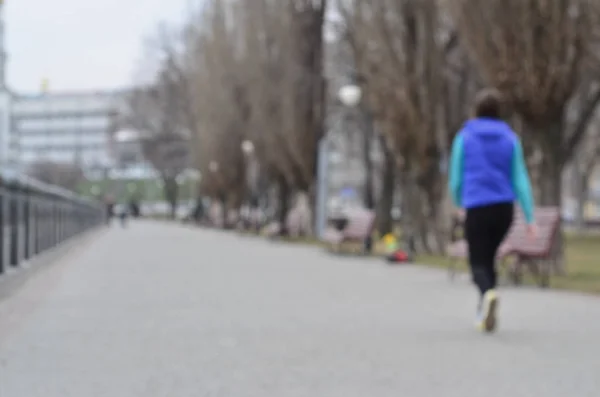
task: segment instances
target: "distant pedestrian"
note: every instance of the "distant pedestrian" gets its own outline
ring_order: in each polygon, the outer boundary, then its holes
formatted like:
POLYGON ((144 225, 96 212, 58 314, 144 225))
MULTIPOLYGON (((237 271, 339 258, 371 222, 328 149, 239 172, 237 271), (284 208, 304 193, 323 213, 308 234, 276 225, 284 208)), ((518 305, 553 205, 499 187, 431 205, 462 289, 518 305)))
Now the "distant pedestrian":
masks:
POLYGON ((192 215, 192 217, 195 223, 200 223, 203 219, 205 215, 205 210, 203 202, 201 198, 199 198, 196 202, 192 215))
POLYGON ((134 218, 138 218, 141 214, 139 201, 136 199, 131 199, 128 204, 128 210, 130 215, 134 218))
POLYGON ((124 204, 119 214, 121 225, 123 228, 127 226, 128 217, 129 215, 127 209, 127 208, 124 204))
POLYGON ((500 92, 493 89, 486 89, 478 94, 475 101, 474 118, 466 122, 456 136, 453 143, 450 162, 449 187, 454 204, 466 210, 465 233, 469 248, 468 256, 473 280, 481 294, 477 311, 477 325, 479 329, 490 332, 495 329, 498 304, 495 259, 499 246, 504 239, 513 221, 514 201, 518 201, 523 211, 527 223, 529 236, 534 236, 536 232, 534 224, 534 205, 529 178, 520 141, 517 135, 504 120, 504 102, 500 92))
POLYGON ((114 211, 115 206, 114 201, 110 196, 106 197, 105 201, 106 207, 106 221, 107 225, 110 225, 111 221, 115 214, 114 211))

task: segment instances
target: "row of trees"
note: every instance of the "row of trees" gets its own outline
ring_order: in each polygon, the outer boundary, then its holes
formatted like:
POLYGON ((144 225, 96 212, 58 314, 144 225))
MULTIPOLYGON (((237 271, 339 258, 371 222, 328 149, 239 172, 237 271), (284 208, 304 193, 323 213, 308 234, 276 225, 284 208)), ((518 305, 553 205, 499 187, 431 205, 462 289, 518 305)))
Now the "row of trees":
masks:
MULTIPOLYGON (((193 143, 194 164, 203 174, 201 193, 220 199, 231 208, 238 208, 246 196, 246 160, 240 143, 251 140, 265 185, 277 187, 282 220, 294 191, 315 195, 318 142, 326 134, 328 117, 338 108, 335 95, 340 73, 353 73, 364 90, 363 105, 373 117, 383 148, 383 193, 379 192, 379 218, 388 218, 395 184, 402 193, 404 231, 412 231, 421 249, 441 252, 445 245, 448 215, 445 197, 446 177, 440 164, 446 161, 452 138, 469 113, 473 93, 485 86, 496 86, 506 95, 514 111, 512 121, 522 137, 534 178, 538 202, 543 205, 561 205, 563 169, 573 163, 580 170, 595 165, 596 151, 579 156, 581 147, 597 147, 591 126, 600 97, 598 0, 252 0, 211 0, 190 17, 186 25, 166 34, 163 28, 158 41, 160 72, 152 89, 171 93, 162 110, 176 115, 177 131, 187 131, 193 143)), ((138 112, 137 119, 148 119, 148 110, 138 112)))
POLYGON ((61 187, 69 190, 76 191, 79 187, 81 183, 85 181, 85 175, 82 169, 78 165, 70 163, 60 163, 44 160, 31 163, 26 171, 27 175, 40 181, 49 184, 61 187))
POLYGON ((260 186, 275 187, 279 195, 280 218, 284 219, 295 192, 304 191, 314 197, 317 145, 324 133, 326 91, 323 73, 323 32, 325 21, 326 1, 262 1, 250 2, 210 1, 192 15, 185 26, 172 31, 162 26, 152 43, 152 59, 158 61, 158 72, 150 87, 138 90, 131 96, 124 123, 147 134, 148 140, 159 135, 189 135, 192 147, 192 163, 202 174, 201 193, 219 199, 227 208, 238 208, 248 195, 247 173, 249 160, 258 161, 260 168, 260 186), (252 160, 242 150, 244 140, 253 143, 252 160), (147 120, 162 118, 164 125, 149 126, 147 120), (152 96, 171 99, 164 101, 152 101, 152 96), (153 103, 160 102, 159 106, 149 106, 153 103))

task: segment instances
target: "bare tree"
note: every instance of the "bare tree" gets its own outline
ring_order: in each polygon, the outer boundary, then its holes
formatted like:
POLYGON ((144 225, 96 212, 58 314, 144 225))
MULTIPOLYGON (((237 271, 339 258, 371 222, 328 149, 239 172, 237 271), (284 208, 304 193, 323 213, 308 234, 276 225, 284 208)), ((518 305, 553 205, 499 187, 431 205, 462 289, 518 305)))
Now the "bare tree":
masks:
POLYGON ((445 193, 445 179, 440 167, 447 146, 449 131, 444 111, 446 107, 446 96, 451 93, 448 83, 449 53, 453 48, 454 34, 443 35, 443 21, 437 1, 385 0, 374 3, 363 0, 349 1, 340 1, 338 5, 346 25, 347 37, 352 46, 359 72, 364 78, 366 97, 388 145, 396 159, 402 192, 404 232, 418 237, 424 250, 443 251, 445 243, 444 218, 442 203, 445 193))
POLYGON ((151 86, 139 88, 131 92, 127 101, 127 105, 121 117, 121 124, 141 132, 143 154, 161 177, 164 183, 164 191, 165 197, 171 206, 172 215, 175 216, 178 203, 178 189, 177 178, 190 164, 190 150, 187 142, 191 134, 185 120, 185 97, 183 84, 173 69, 171 60, 167 58, 160 73, 155 81, 151 86))
MULTIPOLYGON (((592 41, 592 16, 591 2, 586 0, 575 0, 548 2, 541 0, 528 1, 510 0, 494 0, 483 3, 473 0, 456 0, 449 3, 458 27, 470 53, 487 82, 506 93, 515 109, 522 118, 524 129, 539 146, 542 154, 543 172, 541 204, 560 205, 561 192, 560 185, 562 169, 585 132, 585 125, 576 131, 570 131, 565 128, 565 108, 576 91, 584 73, 583 65, 592 41)), ((593 94, 588 99, 592 110, 600 98, 593 94)))
POLYGON ((246 191, 244 158, 241 149, 241 144, 246 134, 249 111, 240 46, 240 26, 230 24, 229 20, 238 15, 233 3, 214 0, 191 18, 184 30, 184 54, 181 71, 187 82, 188 120, 193 129, 194 166, 203 173, 201 187, 202 193, 220 201, 223 208, 222 215, 227 219, 227 209, 237 209, 243 201, 246 191))
POLYGON ((58 186, 72 191, 76 191, 80 184, 85 181, 85 176, 83 170, 77 165, 70 163, 62 163, 42 160, 30 164, 27 168, 26 174, 29 176, 42 182, 58 186))
POLYGON ((280 191, 280 217, 285 219, 292 194, 299 189, 308 192, 314 188, 317 143, 323 133, 324 101, 322 30, 326 2, 299 0, 259 0, 251 2, 212 0, 191 20, 185 30, 186 53, 184 67, 192 92, 190 96, 196 113, 196 144, 197 166, 205 176, 202 183, 204 191, 226 202, 228 207, 235 208, 244 196, 245 161, 240 149, 242 140, 249 139, 254 143, 255 157, 260 164, 260 170, 280 191), (209 164, 220 164, 218 171, 210 170, 209 164))
POLYGON ((589 121, 600 98, 600 86, 595 81, 596 77, 588 69, 588 56, 594 42, 593 34, 596 6, 594 1, 586 0, 544 1, 492 0, 482 2, 475 0, 456 0, 447 2, 468 50, 487 83, 503 91, 520 117, 526 146, 532 147, 538 161, 540 204, 561 206, 563 168, 585 135, 589 121), (584 101, 579 104, 574 122, 568 125, 565 116, 569 102, 581 87, 584 101))
POLYGON ((585 225, 585 205, 589 199, 591 178, 599 163, 600 157, 600 127, 597 113, 596 116, 588 128, 587 132, 570 163, 570 169, 566 176, 568 176, 568 180, 576 202, 575 224, 581 230, 585 225))
POLYGON ((288 27, 286 2, 277 2, 266 0, 259 0, 256 7, 249 7, 245 10, 246 22, 246 42, 247 50, 246 59, 249 75, 248 90, 250 101, 253 105, 250 121, 249 136, 253 141, 263 169, 269 174, 278 194, 278 211, 279 223, 284 226, 282 232, 285 233, 285 221, 291 202, 293 190, 301 174, 302 157, 293 140, 289 139, 291 132, 286 126, 285 103, 283 98, 291 96, 288 81, 294 77, 289 67, 290 52, 292 48, 292 37, 288 27))
POLYGON ((189 167, 190 159, 189 139, 177 134, 171 133, 163 133, 150 136, 142 140, 142 151, 145 157, 160 175, 164 185, 163 189, 165 198, 171 207, 171 216, 175 218, 178 205, 179 189, 178 177, 189 167))
POLYGON ((392 231, 391 212, 394 201, 396 166, 393 152, 388 150, 386 142, 376 128, 376 121, 367 101, 362 100, 355 109, 348 109, 339 102, 338 94, 341 87, 349 82, 358 84, 364 88, 368 84, 367 77, 359 71, 357 66, 359 54, 356 47, 355 34, 352 24, 343 17, 348 15, 342 15, 342 18, 331 18, 330 23, 332 40, 328 47, 327 62, 328 94, 328 114, 336 120, 344 120, 344 137, 347 145, 353 149, 344 154, 349 161, 354 158, 360 158, 364 168, 363 193, 363 205, 367 208, 377 210, 377 229, 382 235, 392 231), (378 147, 383 159, 378 163, 373 158, 373 154, 378 147))

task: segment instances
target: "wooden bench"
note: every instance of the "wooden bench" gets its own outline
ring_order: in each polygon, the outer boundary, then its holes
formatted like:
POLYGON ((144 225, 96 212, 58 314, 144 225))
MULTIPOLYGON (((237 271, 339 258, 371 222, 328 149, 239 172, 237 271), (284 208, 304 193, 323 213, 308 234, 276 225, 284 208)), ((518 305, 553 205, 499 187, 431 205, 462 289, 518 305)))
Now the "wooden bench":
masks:
POLYGON ((371 237, 375 223, 375 211, 360 210, 346 215, 347 222, 341 231, 331 226, 326 229, 323 236, 323 240, 331 251, 335 252, 339 252, 343 243, 350 242, 357 242, 362 243, 362 252, 370 251, 371 237))
MULTIPOLYGON (((499 249, 496 257, 500 264, 508 267, 510 279, 516 284, 520 284, 522 280, 523 268, 526 267, 537 280, 538 284, 543 287, 548 286, 552 267, 548 264, 556 258, 555 248, 560 224, 560 210, 556 207, 538 207, 535 213, 538 232, 535 238, 528 237, 525 220, 520 210, 516 212, 514 222, 505 239, 499 249), (506 262, 510 257, 512 261, 506 262)), ((458 259, 468 259, 468 245, 464 239, 451 244, 448 248, 447 253, 452 260, 449 267, 450 278, 454 278, 456 271, 456 263, 458 259)))

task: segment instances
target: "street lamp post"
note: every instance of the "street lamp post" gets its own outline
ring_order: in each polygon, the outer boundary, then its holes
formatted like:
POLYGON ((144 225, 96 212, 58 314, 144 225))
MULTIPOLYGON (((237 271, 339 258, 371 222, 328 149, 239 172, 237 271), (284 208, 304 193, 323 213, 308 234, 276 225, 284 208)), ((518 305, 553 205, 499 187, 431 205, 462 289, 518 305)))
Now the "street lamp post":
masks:
POLYGON ((357 78, 354 78, 352 83, 341 88, 340 93, 340 100, 347 108, 359 108, 362 123, 363 133, 363 150, 364 156, 365 174, 363 202, 366 208, 370 210, 374 209, 375 205, 373 182, 373 162, 371 157, 372 151, 374 132, 374 122, 371 112, 364 106, 360 106, 363 95, 361 87, 356 82, 357 78))
POLYGON ((202 200, 200 195, 198 191, 199 185, 202 179, 202 173, 196 169, 188 171, 189 185, 189 198, 191 213, 191 218, 197 222, 199 221, 203 213, 199 208, 202 206, 202 200))
MULTIPOLYGON (((244 140, 241 145, 241 149, 245 156, 247 162, 246 167, 246 181, 248 190, 247 203, 247 217, 249 222, 253 224, 253 217, 255 209, 256 183, 257 175, 256 168, 257 164, 254 157, 255 149, 254 143, 249 140, 244 140)), ((258 224, 255 221, 253 227, 257 228, 258 224)))
POLYGON ((220 202, 221 208, 221 213, 222 227, 225 228, 227 227, 227 218, 225 198, 221 190, 220 182, 218 174, 219 173, 220 165, 218 162, 213 160, 209 162, 209 170, 212 175, 212 177, 216 179, 217 191, 217 195, 220 202))
POLYGON ((198 185, 202 178, 202 175, 199 171, 195 170, 190 170, 187 174, 190 182, 189 187, 189 199, 194 202, 198 197, 197 198, 198 192, 197 194, 198 185))
MULTIPOLYGON (((323 237, 327 222, 327 209, 329 192, 329 169, 331 142, 327 132, 320 140, 318 146, 317 169, 317 176, 316 221, 316 234, 319 239, 323 239, 323 237)), ((362 90, 357 84, 350 84, 344 86, 339 90, 338 95, 339 100, 346 106, 351 107, 357 106, 360 102, 362 98, 362 90)), ((332 128, 333 130, 338 123, 332 128)))
POLYGON ((316 235, 319 240, 323 239, 327 221, 327 207, 329 182, 328 177, 328 158, 330 142, 326 134, 320 139, 318 147, 317 170, 317 178, 316 217, 316 235))

